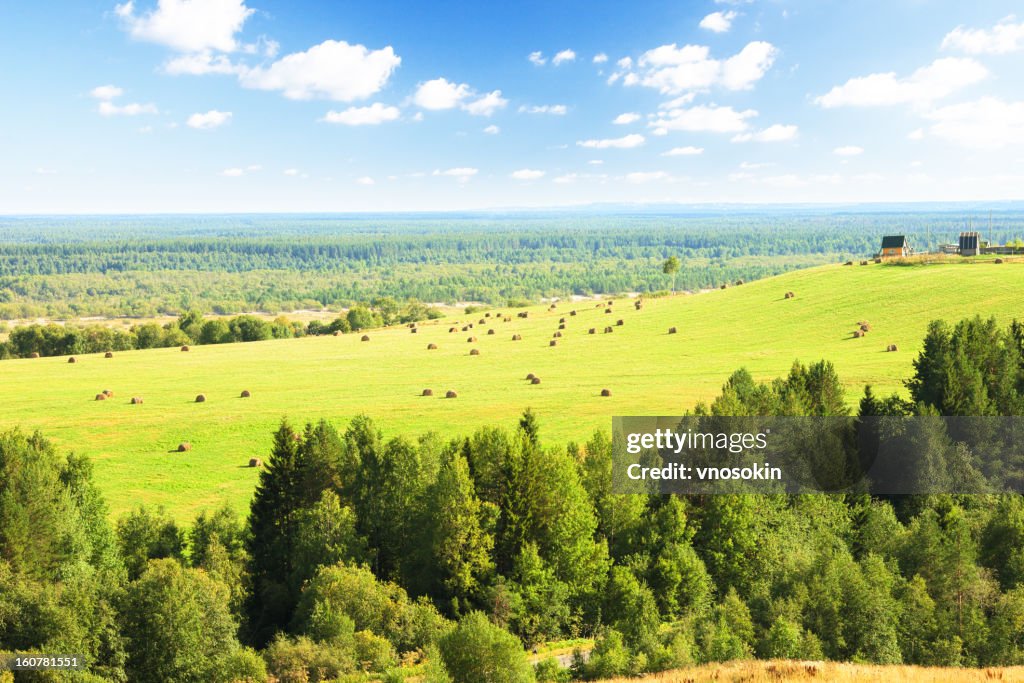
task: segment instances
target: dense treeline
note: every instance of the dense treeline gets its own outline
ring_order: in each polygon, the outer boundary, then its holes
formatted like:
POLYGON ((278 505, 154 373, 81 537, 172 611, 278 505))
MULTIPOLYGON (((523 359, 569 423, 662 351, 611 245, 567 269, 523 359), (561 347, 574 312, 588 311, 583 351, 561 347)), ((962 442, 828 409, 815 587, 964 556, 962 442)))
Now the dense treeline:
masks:
POLYGON ((252 315, 241 315, 229 319, 204 317, 197 311, 190 311, 165 324, 147 323, 133 326, 127 330, 119 330, 103 324, 81 325, 34 324, 15 327, 9 334, 7 341, 0 343, 0 359, 43 357, 180 346, 248 342, 350 332, 388 325, 409 323, 439 317, 441 312, 417 302, 402 304, 385 298, 375 300, 368 306, 356 306, 328 323, 315 320, 304 325, 281 316, 271 321, 252 315))
MULTIPOLYGON (((436 435, 385 440, 369 418, 357 417, 341 433, 327 423, 279 427, 246 521, 224 509, 202 514, 184 531, 162 512, 140 508, 111 526, 84 459, 58 456, 42 437, 10 432, 0 436, 0 648, 86 653, 93 680, 140 681, 324 680, 375 672, 392 681, 415 665, 428 681, 467 682, 589 679, 751 656, 959 666, 1024 664, 1024 499, 1019 495, 933 495, 883 499, 866 494, 781 496, 717 495, 698 497, 622 495, 611 490, 611 439, 598 432, 584 445, 544 446, 542 424, 527 410, 515 429, 485 428, 464 439, 436 435), (549 639, 593 636, 595 648, 566 671, 551 659, 531 667, 523 649, 549 639)), ((909 384, 911 400, 864 394, 859 415, 1018 414, 1024 394, 1023 327, 973 319, 952 326, 933 323, 909 384)), ((822 360, 769 383, 756 383, 744 369, 732 375, 715 401, 697 407, 697 415, 846 415, 841 385, 831 365, 822 360)))
MULTIPOLYGON (((440 302, 479 301, 504 305, 510 299, 657 291, 675 283, 682 289, 695 290, 874 253, 881 233, 909 233, 917 247, 950 241, 962 227, 962 216, 942 213, 850 214, 759 214, 742 215, 461 218, 402 220, 392 218, 334 219, 311 217, 194 217, 138 219, 7 219, 0 222, 0 318, 179 314, 194 307, 219 313, 269 312, 350 305, 380 297, 440 302), (683 264, 673 279, 661 272, 660 264, 674 254, 683 264)), ((1024 226, 1020 213, 1004 213, 990 235, 996 242, 1018 237, 1024 226)))

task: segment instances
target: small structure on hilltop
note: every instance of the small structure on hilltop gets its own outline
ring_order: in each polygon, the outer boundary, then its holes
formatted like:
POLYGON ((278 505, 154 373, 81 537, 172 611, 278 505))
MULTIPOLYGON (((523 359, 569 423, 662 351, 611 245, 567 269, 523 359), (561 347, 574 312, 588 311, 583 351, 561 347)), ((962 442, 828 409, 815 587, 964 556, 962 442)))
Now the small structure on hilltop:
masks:
POLYGON ((911 255, 913 251, 906 236, 904 235, 895 235, 891 236, 883 236, 881 246, 878 256, 882 258, 903 258, 911 255))
POLYGON ((981 252, 981 237, 979 232, 975 231, 966 231, 960 233, 958 242, 959 252, 960 256, 978 256, 981 252))

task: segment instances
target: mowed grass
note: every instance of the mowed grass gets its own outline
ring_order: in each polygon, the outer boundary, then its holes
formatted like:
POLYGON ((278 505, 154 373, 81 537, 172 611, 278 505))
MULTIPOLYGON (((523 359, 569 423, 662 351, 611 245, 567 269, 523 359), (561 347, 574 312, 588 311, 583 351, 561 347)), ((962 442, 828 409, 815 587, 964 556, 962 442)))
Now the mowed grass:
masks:
POLYGON ((1024 315, 1024 263, 988 264, 969 265, 819 267, 703 294, 651 299, 637 312, 629 299, 616 300, 609 315, 592 301, 529 308, 529 318, 505 322, 479 314, 458 317, 459 325, 474 322, 472 331, 449 333, 451 318, 424 324, 416 335, 403 327, 369 332, 370 342, 360 342, 360 334, 214 346, 194 346, 188 353, 167 349, 80 356, 74 365, 62 357, 0 362, 3 390, 0 424, 40 430, 60 447, 92 457, 98 480, 115 516, 140 503, 163 505, 182 522, 225 501, 244 513, 257 479, 257 470, 246 467, 250 456, 267 457, 273 431, 285 416, 297 425, 324 417, 342 429, 354 414, 369 414, 387 436, 415 436, 431 430, 448 436, 465 435, 484 424, 512 426, 523 409, 532 408, 540 418, 542 439, 553 446, 588 439, 595 429, 610 430, 612 415, 678 414, 714 397, 731 372, 744 365, 760 380, 785 374, 794 360, 831 359, 848 388, 847 401, 855 405, 866 382, 882 392, 901 391, 930 319, 994 315, 1004 322, 1024 315), (869 320, 873 329, 864 339, 851 338, 858 320, 869 320), (568 323, 556 347, 548 346, 562 316, 568 323), (170 452, 183 440, 193 444, 190 453, 170 452), (107 388, 116 396, 98 403, 94 396, 107 388), (534 386, 523 378, 532 371, 543 380, 534 386), (131 396, 143 396, 144 405, 129 405, 131 396), (423 388, 433 389, 434 397, 420 397, 423 388), (238 398, 243 388, 252 391, 252 398, 238 398), (448 389, 459 393, 456 399, 443 398, 448 389), (888 344, 898 344, 899 352, 886 353, 888 344), (208 401, 193 402, 201 392, 208 401))

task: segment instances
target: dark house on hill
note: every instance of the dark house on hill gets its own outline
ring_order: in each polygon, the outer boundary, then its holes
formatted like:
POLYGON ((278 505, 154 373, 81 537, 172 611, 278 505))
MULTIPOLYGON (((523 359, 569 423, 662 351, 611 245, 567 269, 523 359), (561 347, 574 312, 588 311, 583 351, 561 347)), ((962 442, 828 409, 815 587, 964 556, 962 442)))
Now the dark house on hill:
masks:
POLYGON ((961 232, 959 236, 959 253, 963 256, 975 256, 981 253, 981 240, 980 233, 976 231, 970 231, 966 232, 961 232))
POLYGON ((882 258, 896 258, 905 257, 911 255, 913 251, 906 236, 899 235, 897 236, 884 236, 882 240, 881 249, 878 255, 882 258))

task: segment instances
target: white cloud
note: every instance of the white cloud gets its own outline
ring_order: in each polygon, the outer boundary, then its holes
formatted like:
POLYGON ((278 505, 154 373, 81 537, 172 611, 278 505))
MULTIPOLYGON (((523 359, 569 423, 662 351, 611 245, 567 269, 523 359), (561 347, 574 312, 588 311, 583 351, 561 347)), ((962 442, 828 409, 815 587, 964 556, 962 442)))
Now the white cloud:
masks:
POLYGON ((685 146, 683 147, 677 147, 662 153, 661 156, 695 156, 703 153, 704 149, 700 147, 690 146, 685 146))
POLYGON ((483 132, 490 135, 495 135, 500 133, 500 127, 492 124, 484 128, 483 132))
MULTIPOLYGON (((707 46, 693 45, 678 46, 674 43, 657 47, 644 53, 637 62, 639 73, 631 71, 623 77, 624 85, 638 84, 657 89, 664 94, 676 95, 690 91, 707 89, 713 86, 720 86, 730 90, 743 90, 751 88, 755 82, 761 79, 774 62, 778 51, 772 44, 762 41, 749 42, 739 53, 724 60, 710 58, 710 50, 707 46)), ((631 69, 631 65, 620 67, 625 71, 631 69)))
POLYGON ((582 177, 584 177, 577 173, 569 173, 556 177, 551 181, 558 184, 569 184, 574 182, 582 177))
POLYGON ((548 105, 520 106, 519 112, 523 113, 538 114, 563 115, 567 114, 567 109, 566 105, 557 104, 555 105, 548 105))
POLYGON ((634 148, 644 144, 645 140, 644 135, 635 134, 631 134, 623 137, 611 139, 591 139, 578 141, 577 145, 584 148, 601 149, 615 148, 620 149, 634 148))
POLYGON ((696 98, 696 93, 691 92, 659 104, 658 109, 674 109, 682 107, 691 103, 696 98))
POLYGON ((593 159, 588 161, 588 164, 593 165, 603 165, 604 161, 600 159, 593 159))
POLYGON ((490 117, 496 111, 503 108, 508 104, 508 100, 501 97, 501 90, 495 90, 471 102, 466 103, 461 107, 471 115, 490 117))
POLYGON ((862 147, 854 145, 847 145, 834 148, 833 153, 840 156, 855 156, 860 155, 865 151, 862 147))
POLYGON ((1005 17, 989 30, 983 29, 969 29, 962 26, 957 27, 943 38, 942 48, 954 48, 970 54, 1005 54, 1024 50, 1024 22, 1017 23, 1015 15, 1005 17))
POLYGON ((117 98, 123 95, 123 89, 113 85, 104 85, 93 88, 90 92, 90 94, 93 98, 101 100, 109 100, 117 98))
POLYGON ((746 170, 754 170, 764 168, 772 167, 776 165, 775 163, 771 162, 750 162, 744 161, 739 164, 739 168, 746 170))
POLYGON ((107 100, 99 102, 98 112, 104 116, 134 116, 144 114, 155 114, 159 113, 158 109, 155 104, 149 103, 144 104, 138 103, 131 103, 123 105, 117 105, 107 100))
POLYGON ((633 61, 631 57, 627 56, 618 60, 616 63, 618 67, 623 70, 627 70, 631 69, 633 65, 633 61))
POLYGON ((739 111, 734 110, 731 106, 719 106, 713 105, 699 105, 688 108, 681 108, 662 113, 660 117, 648 124, 654 128, 662 128, 670 130, 693 132, 715 132, 724 133, 745 131, 748 127, 747 118, 757 117, 757 111, 750 109, 739 111))
POLYGON ((636 122, 642 118, 639 113, 629 112, 618 115, 612 122, 613 124, 620 125, 627 125, 636 122))
POLYGON ((924 67, 919 68, 908 77, 900 78, 893 72, 877 73, 849 79, 845 84, 833 87, 827 94, 815 98, 814 102, 825 108, 848 106, 883 106, 900 104, 927 105, 956 91, 985 79, 989 73, 985 67, 973 59, 965 58, 941 58, 924 67))
POLYGON ((129 33, 135 39, 164 45, 182 52, 199 52, 212 49, 222 52, 232 52, 239 48, 235 36, 255 10, 246 6, 244 0, 159 0, 155 8, 143 14, 136 14, 133 1, 115 6, 115 13, 120 17, 129 33))
POLYGON ((528 55, 527 59, 536 66, 543 66, 547 60, 543 56, 542 51, 534 51, 528 55))
POLYGON ((400 111, 397 107, 385 105, 381 103, 373 103, 372 105, 363 107, 350 107, 342 111, 328 111, 323 118, 324 122, 353 126, 368 125, 378 125, 382 123, 397 120, 400 116, 400 111))
POLYGON ((545 171, 532 169, 521 169, 515 171, 510 174, 510 177, 517 180, 535 180, 541 178, 546 174, 545 171))
POLYGON ((633 172, 626 174, 625 178, 628 183, 639 184, 668 179, 670 175, 664 171, 654 171, 650 172, 633 172))
POLYGON ((173 75, 201 75, 216 74, 221 75, 242 74, 247 70, 244 66, 232 63, 226 55, 214 55, 208 51, 203 52, 181 55, 170 60, 162 67, 166 73, 173 75))
POLYGON ((267 90, 280 90, 286 98, 302 100, 314 98, 323 98, 346 102, 370 97, 382 89, 401 60, 390 46, 377 50, 370 50, 362 45, 351 45, 343 41, 327 40, 304 51, 287 55, 265 67, 246 69, 240 74, 240 81, 244 87, 267 90))
POLYGON ((371 177, 367 176, 364 176, 359 178, 354 181, 358 184, 365 186, 370 186, 375 184, 375 180, 371 177))
POLYGON ((602 64, 608 62, 608 55, 602 52, 595 55, 591 61, 595 64, 602 64))
POLYGON ((798 127, 794 125, 774 124, 764 129, 756 132, 740 133, 732 138, 732 142, 745 142, 749 141, 762 142, 779 142, 790 141, 796 138, 798 134, 798 127))
POLYGON ((729 31, 733 21, 739 14, 735 11, 730 10, 725 12, 716 12, 708 14, 699 22, 699 27, 717 33, 724 33, 729 31))
POLYGON ((283 174, 287 176, 294 177, 298 176, 301 172, 295 168, 284 169, 283 174))
POLYGON ((576 61, 576 53, 570 49, 566 49, 557 53, 552 59, 552 66, 558 66, 563 63, 576 61))
POLYGON ((250 165, 246 167, 246 171, 250 172, 254 172, 262 170, 262 165, 256 164, 252 165, 250 165))
POLYGON ((471 167, 457 167, 444 170, 437 169, 433 173, 434 176, 441 176, 454 177, 460 182, 466 182, 474 176, 478 174, 479 169, 471 167))
POLYGON ((211 110, 205 113, 194 113, 187 119, 186 124, 190 127, 197 129, 213 129, 225 124, 232 118, 232 112, 224 112, 216 110, 211 110))
POLYGON ((444 110, 457 107, 462 100, 470 96, 471 90, 469 84, 458 84, 450 82, 443 77, 420 83, 413 97, 413 102, 419 107, 430 110, 444 110))
POLYGON ((1008 145, 1024 144, 1024 101, 1008 102, 992 97, 985 97, 974 101, 951 105, 928 112, 925 117, 933 122, 928 131, 931 135, 969 148, 998 149, 1008 145))
POLYGON ((652 135, 659 136, 664 136, 668 135, 668 129, 663 127, 655 127, 651 132, 652 135))
POLYGON ((923 128, 919 128, 910 132, 907 136, 909 140, 918 141, 924 139, 925 136, 925 132, 923 128))
POLYGON ((235 167, 227 168, 221 171, 221 175, 227 177, 239 177, 245 175, 245 170, 241 168, 235 167))

